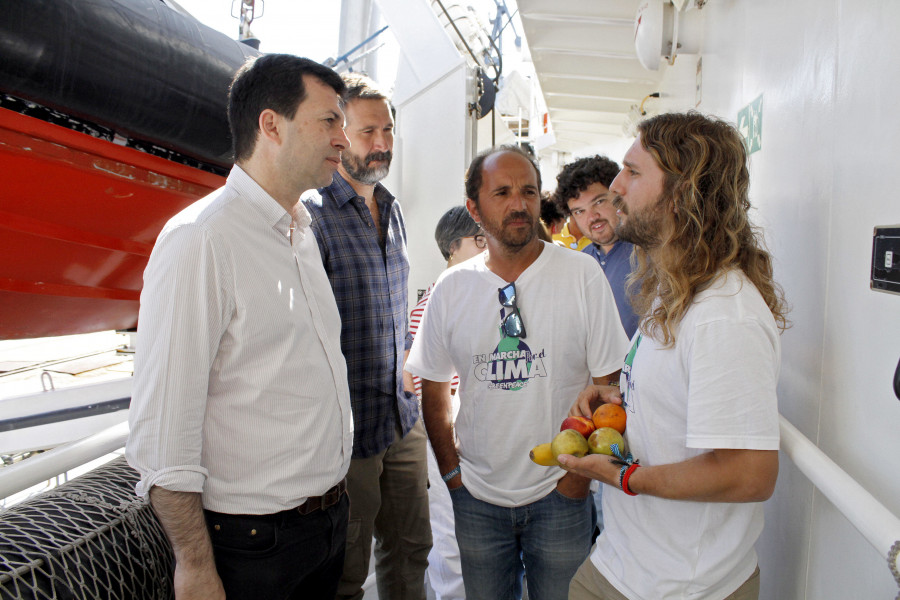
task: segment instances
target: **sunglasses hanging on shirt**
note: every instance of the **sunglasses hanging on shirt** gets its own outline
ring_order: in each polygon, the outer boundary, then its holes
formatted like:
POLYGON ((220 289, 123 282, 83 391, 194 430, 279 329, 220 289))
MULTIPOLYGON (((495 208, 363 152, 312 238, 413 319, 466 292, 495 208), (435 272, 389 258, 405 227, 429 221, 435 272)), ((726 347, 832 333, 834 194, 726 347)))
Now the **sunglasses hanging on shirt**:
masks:
POLYGON ((516 297, 516 289, 515 282, 513 282, 498 290, 499 301, 502 307, 500 311, 501 319, 500 328, 502 333, 508 337, 525 338, 526 332, 523 320, 517 306, 516 297), (507 308, 511 309, 507 314, 506 310, 507 308))

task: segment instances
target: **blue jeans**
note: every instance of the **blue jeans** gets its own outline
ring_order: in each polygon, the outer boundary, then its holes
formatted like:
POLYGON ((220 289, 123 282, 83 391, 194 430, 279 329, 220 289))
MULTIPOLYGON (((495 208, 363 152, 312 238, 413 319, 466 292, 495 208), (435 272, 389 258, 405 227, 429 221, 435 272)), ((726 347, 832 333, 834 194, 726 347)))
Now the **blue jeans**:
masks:
POLYGON ((463 577, 467 600, 513 600, 521 597, 522 577, 526 572, 529 598, 533 600, 565 600, 568 595, 569 582, 590 551, 592 528, 592 498, 590 494, 585 499, 574 499, 563 496, 556 490, 534 503, 512 508, 498 506, 476 499, 463 486, 450 491, 456 524, 456 533, 460 551, 463 577))
POLYGON ((333 600, 343 567, 350 499, 344 493, 337 503, 323 510, 317 510, 305 515, 292 511, 267 515, 234 515, 205 511, 207 526, 212 542, 217 571, 222 581, 228 600, 298 600, 302 599, 333 600))

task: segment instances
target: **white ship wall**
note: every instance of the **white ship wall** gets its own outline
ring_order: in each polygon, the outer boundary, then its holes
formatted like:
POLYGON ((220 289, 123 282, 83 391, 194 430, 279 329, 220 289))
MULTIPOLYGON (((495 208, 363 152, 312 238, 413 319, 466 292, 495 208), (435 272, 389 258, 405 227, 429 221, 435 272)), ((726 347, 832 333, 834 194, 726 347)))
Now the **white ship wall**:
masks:
MULTIPOLYGON (((900 515, 900 443, 900 402, 893 395, 890 383, 900 355, 900 297, 869 290, 873 226, 900 223, 894 164, 899 153, 897 106, 900 90, 897 61, 900 56, 900 3, 889 0, 797 0, 793 2, 710 0, 702 10, 704 29, 700 110, 735 121, 739 110, 763 94, 762 148, 751 156, 751 201, 776 261, 776 276, 791 303, 793 327, 783 335, 783 359, 779 392, 781 413, 896 515, 900 515)), ((766 505, 767 526, 758 545, 763 579, 761 598, 826 600, 895 598, 898 589, 882 557, 783 455, 776 494, 766 505)), ((433 239, 434 224, 447 207, 462 201, 462 175, 473 151, 471 121, 459 104, 472 98, 463 67, 418 94, 404 93, 398 104, 397 158, 387 187, 397 191, 409 224, 411 302, 444 268, 433 239)), ((663 75, 658 106, 680 110, 694 108, 697 56, 683 55, 663 75)), ((413 89, 429 59, 400 39, 408 58, 398 69, 397 90, 413 89)), ((400 0, 378 0, 387 21, 393 26, 400 0)), ((619 162, 625 144, 608 144, 581 153, 606 152, 619 162)), ((485 118, 479 125, 477 149, 489 146, 489 124, 485 118)), ((433 28, 425 36, 445 47, 449 39, 433 28)), ((552 175, 545 172, 545 188, 553 189, 552 175)))
MULTIPOLYGON (((705 37, 702 53, 702 99, 698 109, 736 122, 739 109, 763 94, 762 147, 751 156, 751 199, 776 260, 776 274, 792 307, 793 327, 783 335, 783 358, 779 392, 781 413, 896 515, 900 515, 900 404, 890 386, 900 353, 900 297, 869 290, 873 226, 900 223, 896 162, 900 152, 900 121, 897 114, 900 4, 889 0, 816 0, 743 2, 711 0, 704 9, 705 37)), ((898 591, 884 559, 783 455, 775 496, 767 503, 766 528, 758 545, 763 578, 762 599, 795 599, 894 598, 898 591)), ((680 56, 664 76, 661 91, 668 106, 681 110, 695 106, 696 56, 680 56)))
MULTIPOLYGON (((469 114, 468 107, 475 100, 473 71, 462 57, 427 2, 411 3, 407 0, 376 0, 385 20, 398 42, 401 54, 394 87, 393 101, 397 110, 394 157, 390 174, 383 183, 398 196, 407 225, 410 268, 409 285, 410 310, 416 303, 418 295, 433 283, 446 266, 434 238, 437 221, 451 207, 465 203, 464 180, 465 171, 474 154, 492 145, 491 115, 478 120, 469 114)), ((498 117, 494 141, 499 144, 512 142, 512 134, 498 117)))

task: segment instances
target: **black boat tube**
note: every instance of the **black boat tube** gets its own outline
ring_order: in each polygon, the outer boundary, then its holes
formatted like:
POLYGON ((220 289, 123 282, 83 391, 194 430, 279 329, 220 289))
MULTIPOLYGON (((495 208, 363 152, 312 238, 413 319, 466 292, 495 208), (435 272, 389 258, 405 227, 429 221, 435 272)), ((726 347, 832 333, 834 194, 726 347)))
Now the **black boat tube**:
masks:
POLYGON ((122 137, 145 141, 227 169, 233 163, 226 113, 227 90, 234 73, 245 60, 259 52, 214 30, 156 0, 4 0, 0 28, 0 92, 34 102, 112 129, 122 137))

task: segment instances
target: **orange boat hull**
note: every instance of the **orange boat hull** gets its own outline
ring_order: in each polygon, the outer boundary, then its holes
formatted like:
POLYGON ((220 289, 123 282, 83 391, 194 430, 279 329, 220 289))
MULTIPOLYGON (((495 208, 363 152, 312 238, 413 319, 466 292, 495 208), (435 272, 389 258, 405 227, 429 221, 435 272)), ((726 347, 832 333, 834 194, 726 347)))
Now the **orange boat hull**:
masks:
POLYGON ((0 237, 0 339, 32 338, 136 327, 143 272, 158 233, 169 218, 189 204, 225 184, 221 176, 155 156, 21 114, 0 107, 0 237))

